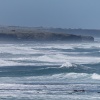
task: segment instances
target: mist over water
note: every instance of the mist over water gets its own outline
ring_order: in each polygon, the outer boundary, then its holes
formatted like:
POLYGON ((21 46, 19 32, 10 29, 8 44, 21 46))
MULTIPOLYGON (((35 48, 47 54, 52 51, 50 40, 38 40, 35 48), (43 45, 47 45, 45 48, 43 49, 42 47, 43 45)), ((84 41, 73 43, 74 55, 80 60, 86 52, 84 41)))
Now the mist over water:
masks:
POLYGON ((98 38, 98 42, 90 43, 69 43, 69 44, 65 42, 46 42, 48 43, 41 42, 43 43, 31 41, 17 42, 10 42, 6 43, 2 42, 0 44, 0 99, 6 99, 13 100, 11 99, 22 100, 40 100, 38 99, 49 100, 58 100, 60 99, 65 100, 63 99, 72 100, 99 100, 100 98, 100 93, 99 95, 100 89, 100 47, 99 45, 100 43, 98 38))

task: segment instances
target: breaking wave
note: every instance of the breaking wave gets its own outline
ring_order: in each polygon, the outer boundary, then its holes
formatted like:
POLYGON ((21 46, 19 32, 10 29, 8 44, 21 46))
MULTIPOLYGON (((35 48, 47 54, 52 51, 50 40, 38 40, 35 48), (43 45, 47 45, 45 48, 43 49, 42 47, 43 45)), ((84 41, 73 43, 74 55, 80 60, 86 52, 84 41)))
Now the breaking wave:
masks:
POLYGON ((58 65, 43 65, 37 66, 33 65, 35 66, 32 65, 28 66, 30 65, 20 66, 21 65, 17 66, 10 66, 0 67, 0 76, 15 76, 13 77, 20 76, 39 76, 44 75, 42 76, 47 75, 61 74, 64 73, 84 73, 91 74, 95 73, 100 74, 99 70, 97 69, 100 69, 99 66, 100 66, 99 62, 98 64, 86 64, 88 65, 80 64, 76 64, 68 62, 65 63, 60 66, 58 65))

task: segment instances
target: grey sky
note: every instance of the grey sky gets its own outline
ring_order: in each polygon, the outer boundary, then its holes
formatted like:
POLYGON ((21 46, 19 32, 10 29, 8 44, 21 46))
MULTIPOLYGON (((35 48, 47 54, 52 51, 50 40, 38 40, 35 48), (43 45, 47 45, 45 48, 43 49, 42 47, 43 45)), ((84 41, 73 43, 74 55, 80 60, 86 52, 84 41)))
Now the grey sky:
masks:
POLYGON ((34 27, 36 26, 53 27, 70 28, 87 28, 100 29, 100 11, 99 13, 100 7, 100 0, 0 0, 0 25, 9 25, 26 26, 30 26, 34 27))

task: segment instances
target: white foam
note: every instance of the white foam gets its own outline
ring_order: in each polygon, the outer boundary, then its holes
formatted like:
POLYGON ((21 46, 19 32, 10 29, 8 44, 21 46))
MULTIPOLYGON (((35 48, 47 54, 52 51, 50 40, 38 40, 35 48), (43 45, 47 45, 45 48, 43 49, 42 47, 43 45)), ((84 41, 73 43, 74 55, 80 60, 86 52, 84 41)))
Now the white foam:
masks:
POLYGON ((5 57, 0 57, 0 67, 1 65, 5 65, 22 64, 20 65, 25 64, 23 65, 27 64, 31 64, 33 63, 26 62, 25 61, 29 61, 32 62, 32 60, 34 65, 35 64, 37 63, 34 63, 34 61, 46 62, 54 64, 55 63, 61 65, 61 67, 69 67, 67 66, 71 67, 73 63, 78 64, 84 64, 99 63, 100 61, 100 57, 88 56, 80 55, 79 53, 81 52, 65 52, 58 50, 55 49, 66 49, 83 48, 93 48, 97 47, 99 48, 97 43, 90 44, 86 43, 88 44, 83 43, 85 44, 65 44, 67 43, 60 44, 62 43, 58 44, 53 44, 55 43, 48 44, 48 43, 46 44, 30 44, 26 45, 20 44, 1 44, 0 47, 0 51, 1 55, 3 52, 5 56, 6 55, 6 53, 9 53, 10 56, 8 59, 8 57, 4 56, 5 57), (30 54, 42 54, 38 56, 30 56, 30 54), (13 55, 13 54, 21 54, 23 55, 13 56, 13 55), (79 56, 76 56, 74 55, 79 54, 79 56), (45 49, 45 52, 44 49, 40 49, 42 48, 46 48, 45 49), (24 62, 25 62, 26 63, 22 63, 24 62), (10 54, 12 54, 11 56, 10 54))
POLYGON ((60 43, 58 44, 50 43, 52 44, 41 44, 38 46, 33 47, 35 48, 39 49, 37 48, 46 49, 74 49, 73 46, 73 44, 69 44, 71 45, 65 43, 61 44, 60 43))
POLYGON ((38 52, 38 50, 34 50, 29 47, 25 48, 27 47, 21 47, 11 46, 9 47, 0 47, 0 53, 4 53, 15 54, 33 54, 38 52))
POLYGON ((91 76, 93 78, 91 79, 100 80, 100 75, 95 73, 91 76))
POLYGON ((75 68, 75 64, 90 64, 99 63, 100 61, 100 57, 88 57, 84 56, 86 57, 81 57, 69 56, 61 54, 55 54, 57 55, 49 54, 51 55, 36 56, 25 56, 27 57, 22 56, 18 57, 4 58, 0 58, 0 66, 3 65, 8 65, 6 64, 10 65, 11 63, 11 65, 16 64, 22 64, 20 65, 24 64, 22 65, 29 64, 36 64, 34 63, 35 61, 40 62, 38 61, 42 62, 42 64, 48 63, 53 64, 61 65, 61 67, 70 67, 74 66, 75 68))
POLYGON ((73 64, 69 62, 67 62, 63 64, 62 63, 61 68, 64 67, 73 67, 73 64))
MULTIPOLYGON (((79 56, 75 57, 77 56, 70 56, 61 54, 51 55, 53 54, 49 55, 46 55, 35 58, 36 59, 32 58, 32 59, 40 61, 54 62, 57 62, 61 64, 61 65, 67 61, 72 63, 81 64, 85 64, 98 63, 100 62, 100 57, 93 57, 81 56, 83 57, 79 56)), ((66 64, 67 66, 67 63, 66 64)), ((70 65, 71 65, 71 64, 70 63, 70 65)))
POLYGON ((91 74, 83 73, 76 73, 72 72, 70 73, 66 73, 56 74, 43 76, 39 76, 25 77, 21 79, 23 80, 27 80, 28 83, 29 81, 29 83, 34 81, 35 82, 44 82, 42 81, 47 82, 63 82, 68 83, 72 82, 77 83, 84 82, 88 82, 93 81, 91 78, 91 74))
POLYGON ((5 61, 0 59, 0 66, 10 66, 19 65, 19 63, 12 61, 5 61))
MULTIPOLYGON (((64 79, 68 79, 73 80, 73 79, 78 79, 83 80, 81 79, 86 79, 91 75, 84 73, 75 73, 71 72, 73 73, 60 74, 57 74, 53 75, 53 78, 58 78, 62 79, 60 78, 64 79)), ((74 81, 75 81, 76 80, 74 80, 74 81)))

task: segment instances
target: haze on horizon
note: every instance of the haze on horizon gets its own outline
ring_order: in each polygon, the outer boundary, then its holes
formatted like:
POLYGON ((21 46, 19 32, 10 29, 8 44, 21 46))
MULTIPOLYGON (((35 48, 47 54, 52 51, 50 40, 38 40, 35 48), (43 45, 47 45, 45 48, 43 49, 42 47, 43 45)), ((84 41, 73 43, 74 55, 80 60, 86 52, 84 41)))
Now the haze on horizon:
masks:
POLYGON ((69 28, 74 28, 91 29, 100 29, 100 11, 99 13, 100 7, 100 0, 0 0, 0 25, 13 26, 24 26, 37 27, 41 26, 46 27, 52 27, 69 28))

